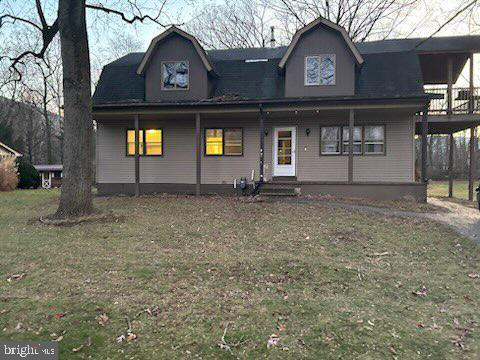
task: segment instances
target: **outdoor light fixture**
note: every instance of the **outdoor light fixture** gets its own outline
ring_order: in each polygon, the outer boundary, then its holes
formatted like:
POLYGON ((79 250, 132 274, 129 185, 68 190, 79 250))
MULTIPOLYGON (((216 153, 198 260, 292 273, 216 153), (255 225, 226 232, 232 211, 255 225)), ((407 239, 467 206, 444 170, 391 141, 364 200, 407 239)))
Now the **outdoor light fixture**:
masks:
POLYGON ((265 129, 265 136, 268 136, 268 131, 269 130, 265 129))
POLYGON ((306 134, 308 137, 310 133, 310 129, 308 127, 306 130, 306 134))

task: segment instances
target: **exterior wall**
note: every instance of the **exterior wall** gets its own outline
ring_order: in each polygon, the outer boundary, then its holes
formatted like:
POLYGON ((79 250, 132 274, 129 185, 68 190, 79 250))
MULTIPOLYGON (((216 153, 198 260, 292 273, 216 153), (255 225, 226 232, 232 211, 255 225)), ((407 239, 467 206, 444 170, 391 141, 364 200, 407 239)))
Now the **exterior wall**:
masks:
MULTIPOLYGON (((258 118, 251 113, 240 120, 202 118, 202 184, 222 184, 231 186, 234 180, 243 177, 250 179, 252 169, 258 179, 259 167, 259 137, 258 118), (210 127, 241 127, 243 131, 243 156, 204 156, 204 129, 210 127)), ((297 126, 296 172, 297 180, 301 182, 346 182, 348 178, 348 155, 320 155, 320 126, 347 125, 348 115, 325 115, 321 113, 317 116, 309 118, 294 116, 290 119, 266 119, 265 128, 269 133, 265 138, 265 175, 267 180, 271 180, 273 164, 272 149, 273 126, 297 126), (306 135, 306 128, 310 129, 310 135, 306 135)), ((361 182, 390 183, 414 183, 414 117, 391 113, 374 116, 358 116, 355 121, 356 125, 371 124, 386 124, 386 155, 361 155, 354 157, 354 181, 361 182)), ((196 166, 194 120, 195 119, 168 120, 140 120, 140 128, 163 128, 163 156, 140 156, 140 182, 147 184, 196 184, 196 166)), ((111 123, 99 122, 97 129, 97 183, 134 184, 134 156, 126 156, 126 130, 133 128, 133 121, 116 121, 111 123)))
POLYGON ((321 25, 306 33, 300 38, 286 64, 285 77, 285 97, 292 97, 334 96, 345 96, 354 95, 355 89, 355 60, 353 55, 344 40, 342 35, 333 30, 321 25), (336 80, 335 85, 304 86, 305 57, 311 55, 319 55, 322 54, 336 54, 336 80))
POLYGON ((152 57, 146 69, 145 76, 145 97, 147 102, 166 101, 193 100, 204 99, 208 97, 208 78, 207 71, 192 43, 188 40, 176 34, 172 34, 161 42, 156 48, 152 57), (162 90, 161 65, 162 61, 181 61, 186 59, 189 63, 189 90, 162 90))

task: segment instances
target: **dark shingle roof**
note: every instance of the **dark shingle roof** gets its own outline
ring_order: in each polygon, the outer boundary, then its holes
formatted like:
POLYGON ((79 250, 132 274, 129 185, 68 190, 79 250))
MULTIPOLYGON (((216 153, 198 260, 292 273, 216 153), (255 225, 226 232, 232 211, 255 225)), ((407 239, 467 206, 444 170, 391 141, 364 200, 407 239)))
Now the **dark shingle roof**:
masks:
MULTIPOLYGON (((399 39, 360 43, 355 44, 366 61, 358 72, 356 87, 356 96, 366 98, 399 97, 419 96, 423 94, 422 74, 417 52, 453 51, 480 50, 480 36, 462 36, 460 37, 442 37, 429 39, 414 51, 415 47, 422 39, 399 39)), ((278 99, 284 97, 284 76, 278 72, 278 64, 286 50, 285 46, 275 48, 259 48, 216 50, 207 51, 207 55, 217 74, 212 98, 234 95, 244 99, 278 99), (246 62, 246 60, 266 59, 269 61, 246 62)), ((143 57, 143 53, 131 53, 109 64, 104 67, 93 97, 93 104, 131 102, 144 102, 144 78, 136 73, 137 68, 143 57)))

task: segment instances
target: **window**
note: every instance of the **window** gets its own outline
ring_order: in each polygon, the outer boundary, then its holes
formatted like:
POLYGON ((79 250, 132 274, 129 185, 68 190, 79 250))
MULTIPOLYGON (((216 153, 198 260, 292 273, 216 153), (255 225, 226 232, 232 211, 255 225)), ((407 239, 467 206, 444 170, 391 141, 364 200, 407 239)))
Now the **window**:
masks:
POLYGON ((364 144, 364 150, 366 154, 385 154, 385 130, 384 126, 364 126, 364 135, 365 139, 364 144))
MULTIPOLYGON (((360 126, 356 126, 354 127, 353 146, 353 153, 356 154, 361 154, 362 152, 362 127, 360 126)), ((343 127, 343 146, 342 150, 344 154, 348 154, 349 152, 349 127, 343 127)))
POLYGON ((205 129, 205 155, 216 155, 239 156, 243 155, 243 133, 242 129, 205 129))
POLYGON ((336 59, 335 54, 325 54, 327 55, 309 56, 305 57, 305 79, 304 83, 306 86, 321 85, 335 85, 335 77, 336 59))
MULTIPOLYGON (((154 156, 163 155, 163 133, 162 129, 140 129, 139 132, 139 155, 154 156)), ((127 156, 135 155, 135 130, 127 130, 127 156)))
POLYGON ((162 62, 162 89, 167 90, 188 90, 189 86, 189 65, 188 61, 177 61, 173 62, 162 62))
POLYGON ((321 127, 321 154, 340 154, 340 127, 321 127))

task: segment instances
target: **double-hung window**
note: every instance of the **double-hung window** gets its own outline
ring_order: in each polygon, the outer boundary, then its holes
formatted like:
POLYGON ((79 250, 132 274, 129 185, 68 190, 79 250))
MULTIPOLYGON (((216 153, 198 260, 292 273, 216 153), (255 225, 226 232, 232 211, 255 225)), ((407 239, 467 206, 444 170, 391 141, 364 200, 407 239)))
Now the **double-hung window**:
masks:
POLYGON ((162 62, 162 90, 188 90, 189 86, 189 61, 168 61, 166 62, 162 62))
POLYGON ((341 127, 321 127, 321 154, 340 154, 341 149, 340 148, 341 135, 340 131, 341 127))
POLYGON ((335 54, 325 54, 323 55, 314 55, 305 57, 305 68, 304 85, 307 86, 330 85, 335 85, 336 62, 336 58, 335 54))
MULTIPOLYGON (((140 129, 139 132, 139 155, 156 156, 163 155, 163 133, 162 129, 140 129)), ((135 155, 135 130, 127 130, 127 156, 135 155)))
POLYGON ((243 133, 242 129, 228 128, 209 128, 205 130, 205 154, 211 156, 219 156, 223 155, 232 156, 239 156, 243 155, 243 133))
MULTIPOLYGON (((362 127, 360 126, 356 126, 354 127, 353 146, 353 153, 356 154, 361 154, 362 152, 362 127)), ((342 150, 344 154, 348 154, 349 152, 349 127, 343 127, 343 148, 342 150)))
POLYGON ((365 147, 364 152, 367 154, 385 154, 385 130, 384 126, 364 126, 365 138, 364 145, 365 147))

